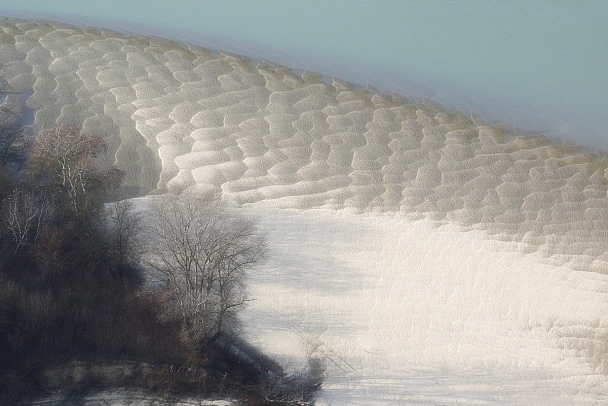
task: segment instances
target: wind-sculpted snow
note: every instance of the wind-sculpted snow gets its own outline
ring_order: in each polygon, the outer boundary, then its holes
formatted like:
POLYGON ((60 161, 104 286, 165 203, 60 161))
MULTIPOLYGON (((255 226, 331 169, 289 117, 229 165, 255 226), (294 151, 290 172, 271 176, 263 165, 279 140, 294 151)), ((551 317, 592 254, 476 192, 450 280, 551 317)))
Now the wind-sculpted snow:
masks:
MULTIPOLYGON (((447 224, 512 243, 510 247, 561 269, 560 284, 570 284, 573 291, 547 288, 556 295, 568 295, 567 303, 575 303, 581 292, 593 292, 595 300, 562 324, 548 321, 560 311, 543 312, 547 297, 512 316, 514 310, 477 298, 454 314, 456 324, 469 313, 478 315, 462 325, 480 334, 485 331, 481 320, 491 320, 489 341, 521 327, 535 335, 550 331, 563 348, 592 360, 598 371, 606 371, 606 344, 608 340, 605 293, 608 289, 608 163, 606 156, 576 147, 553 144, 543 137, 510 134, 500 128, 444 110, 429 103, 415 103, 305 71, 300 73, 268 62, 260 62, 156 38, 122 35, 115 32, 57 24, 4 20, 0 22, 0 78, 7 82, 6 107, 15 108, 26 94, 26 107, 35 111, 34 128, 60 123, 77 125, 105 137, 120 167, 127 170, 125 197, 170 191, 178 194, 190 189, 211 191, 242 206, 341 211, 367 216, 407 216, 401 227, 409 227, 414 219, 429 219, 436 225, 447 224), (502 323, 505 314, 518 320, 514 325, 502 323), (588 275, 571 279, 563 269, 588 275), (491 306, 490 313, 476 314, 483 306, 491 306)), ((463 286, 473 293, 480 264, 464 277, 454 271, 445 284, 455 291, 438 293, 448 304, 463 286)), ((413 306, 421 312, 429 304, 420 297, 413 306)), ((501 297, 500 284, 483 285, 501 297)), ((430 337, 397 324, 421 340, 430 337)), ((433 323, 428 320, 418 328, 433 331, 433 323)), ((525 342, 514 341, 507 347, 514 351, 525 342)), ((510 371, 519 375, 518 365, 508 365, 510 371)), ((529 283, 539 283, 546 279, 533 277, 529 283)), ((491 368, 496 359, 486 354, 491 368)), ((417 317, 404 317, 415 325, 417 317)), ((507 275, 522 277, 521 270, 507 275)))
MULTIPOLYGON (((361 90, 337 80, 327 84, 320 76, 306 72, 301 74, 267 63, 255 64, 246 59, 190 47, 160 39, 122 36, 108 31, 70 27, 57 24, 2 21, 0 73, 14 92, 34 92, 27 100, 27 106, 35 111, 35 127, 43 127, 58 122, 78 125, 105 136, 116 155, 117 163, 128 170, 127 188, 132 195, 165 190, 180 191, 192 187, 210 189, 240 203, 271 202, 274 206, 297 208, 327 207, 429 214, 433 219, 455 221, 466 226, 480 226, 504 237, 542 248, 548 254, 583 254, 606 260, 608 251, 607 158, 570 147, 553 145, 541 137, 512 136, 497 128, 426 105, 407 104, 402 98, 361 90)), ((603 263, 584 263, 601 272, 606 272, 603 263)))

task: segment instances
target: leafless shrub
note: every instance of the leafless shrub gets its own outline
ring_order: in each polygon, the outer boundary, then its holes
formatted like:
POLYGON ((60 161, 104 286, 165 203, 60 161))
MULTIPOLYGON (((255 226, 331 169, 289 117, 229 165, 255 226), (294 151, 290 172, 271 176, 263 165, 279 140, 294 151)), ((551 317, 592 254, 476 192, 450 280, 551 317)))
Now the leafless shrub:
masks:
POLYGON ((320 358, 308 358, 308 366, 290 374, 280 374, 268 373, 260 383, 251 388, 265 402, 274 402, 284 405, 300 405, 309 404, 315 393, 320 387, 322 383, 325 371, 325 364, 320 358))
POLYGON ((53 302, 52 297, 48 292, 41 293, 35 292, 30 292, 22 301, 22 311, 24 324, 30 332, 35 332, 49 325, 55 312, 56 308, 53 302))
POLYGON ((38 271, 43 277, 51 274, 58 273, 62 270, 63 264, 61 252, 64 244, 66 236, 63 230, 58 227, 45 227, 36 240, 33 255, 38 271))

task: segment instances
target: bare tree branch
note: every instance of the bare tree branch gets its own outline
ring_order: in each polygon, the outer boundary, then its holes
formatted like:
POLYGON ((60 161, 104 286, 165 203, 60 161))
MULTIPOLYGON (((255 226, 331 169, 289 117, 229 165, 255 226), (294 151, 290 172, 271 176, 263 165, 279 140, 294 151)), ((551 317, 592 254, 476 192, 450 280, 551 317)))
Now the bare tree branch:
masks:
POLYGON ((3 200, 0 206, 2 210, 2 223, 4 227, 10 234, 15 245, 14 252, 17 253, 24 246, 37 240, 41 233, 42 229, 48 218, 48 205, 46 200, 39 196, 34 195, 32 192, 14 191, 12 194, 3 200))
POLYGON ((71 214, 77 218, 83 218, 100 203, 100 195, 119 185, 124 173, 115 167, 99 167, 95 160, 99 155, 106 152, 107 146, 101 137, 85 133, 73 127, 57 126, 38 133, 30 150, 27 165, 28 171, 35 184, 47 189, 54 198, 68 209, 71 214))
POLYGON ((237 313, 246 302, 244 284, 245 272, 264 257, 266 252, 265 238, 256 229, 253 222, 238 217, 231 213, 219 202, 210 200, 198 195, 188 195, 179 197, 165 196, 157 199, 150 211, 148 221, 151 238, 145 259, 146 263, 163 276, 168 295, 167 310, 181 321, 186 338, 198 344, 214 340, 221 333, 227 332, 235 327, 237 313))

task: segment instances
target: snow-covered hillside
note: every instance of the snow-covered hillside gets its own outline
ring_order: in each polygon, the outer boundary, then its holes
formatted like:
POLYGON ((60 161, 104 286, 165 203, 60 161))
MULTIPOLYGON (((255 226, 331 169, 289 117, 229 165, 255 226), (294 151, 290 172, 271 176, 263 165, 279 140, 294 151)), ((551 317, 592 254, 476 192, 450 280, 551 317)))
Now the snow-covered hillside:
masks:
POLYGON ((8 85, 4 108, 19 109, 22 101, 35 113, 33 127, 60 123, 80 126, 105 137, 118 165, 127 171, 124 196, 130 198, 169 192, 179 194, 187 190, 211 191, 257 220, 269 237, 270 259, 248 277, 252 302, 243 315, 245 336, 294 370, 303 366, 309 357, 324 362, 327 376, 319 396, 318 404, 503 404, 592 405, 608 401, 608 164, 606 157, 573 147, 554 145, 540 137, 518 136, 428 103, 416 104, 305 71, 298 72, 279 66, 146 37, 128 37, 109 31, 56 24, 0 20, 0 76, 8 85))
POLYGON ((606 314, 608 310, 608 276, 592 272, 576 271, 567 265, 557 265, 537 253, 527 254, 522 244, 497 241, 478 231, 463 232, 461 227, 450 224, 439 226, 430 220, 412 220, 402 215, 364 215, 326 210, 289 211, 256 207, 248 209, 268 232, 271 250, 268 263, 251 277, 251 291, 254 301, 244 315, 250 340, 295 368, 305 363, 307 355, 323 359, 327 367, 326 380, 318 404, 380 405, 461 404, 571 405, 598 404, 608 400, 605 370, 606 354, 606 314))

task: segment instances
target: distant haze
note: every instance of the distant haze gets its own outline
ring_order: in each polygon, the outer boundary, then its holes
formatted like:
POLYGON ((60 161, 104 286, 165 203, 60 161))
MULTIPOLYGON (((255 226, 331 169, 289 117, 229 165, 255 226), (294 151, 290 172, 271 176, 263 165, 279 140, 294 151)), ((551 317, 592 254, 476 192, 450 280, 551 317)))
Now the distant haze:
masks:
POLYGON ((551 138, 608 150, 608 78, 605 68, 608 51, 608 1, 492 1, 488 0, 450 1, 395 0, 378 2, 360 1, 339 2, 270 0, 262 2, 222 1, 215 2, 146 0, 87 2, 71 0, 23 0, 18 3, 0 5, 0 14, 26 18, 47 18, 74 23, 89 24, 143 33, 163 35, 204 46, 277 62, 296 68, 316 70, 321 73, 410 97, 428 97, 450 109, 457 109, 467 114, 474 113, 489 121, 496 121, 507 128, 544 132, 551 138))

